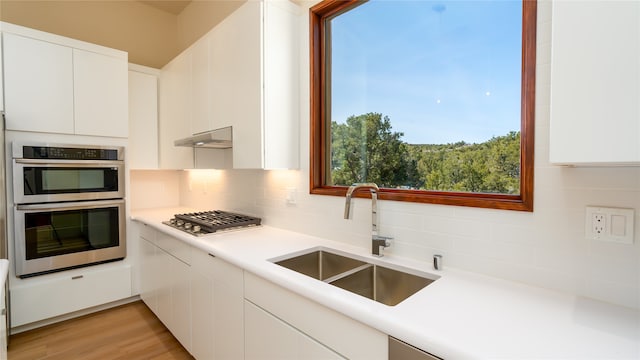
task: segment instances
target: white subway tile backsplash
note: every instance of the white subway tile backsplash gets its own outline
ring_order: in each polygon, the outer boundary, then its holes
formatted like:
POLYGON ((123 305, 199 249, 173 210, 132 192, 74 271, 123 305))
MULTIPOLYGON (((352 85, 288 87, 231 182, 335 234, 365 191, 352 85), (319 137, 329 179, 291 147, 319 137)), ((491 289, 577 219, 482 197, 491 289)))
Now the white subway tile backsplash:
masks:
POLYGON ((132 209, 160 208, 161 207, 174 207, 180 205, 180 172, 173 170, 160 171, 150 170, 130 170, 130 205, 132 209), (157 195, 162 194, 162 196, 157 195))
POLYGON ((389 227, 385 227, 380 233, 385 236, 389 236, 393 237, 393 243, 399 242, 405 244, 411 244, 436 250, 445 251, 449 251, 453 250, 455 238, 457 237, 453 236, 419 231, 407 228, 389 227))
POLYGON ((397 211, 379 211, 379 224, 381 228, 386 228, 390 226, 401 228, 401 227, 408 228, 421 228, 423 221, 423 216, 413 213, 397 211))

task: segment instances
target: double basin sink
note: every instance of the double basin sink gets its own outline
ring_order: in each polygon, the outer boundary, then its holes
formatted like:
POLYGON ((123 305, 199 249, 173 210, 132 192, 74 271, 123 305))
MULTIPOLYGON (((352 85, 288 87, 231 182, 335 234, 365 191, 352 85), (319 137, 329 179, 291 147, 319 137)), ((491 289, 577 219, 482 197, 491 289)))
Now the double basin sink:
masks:
POLYGON ((315 248, 301 254, 289 255, 282 258, 271 260, 276 264, 305 275, 389 306, 395 306, 407 298, 430 284, 438 278, 437 276, 395 266, 377 264, 367 259, 354 256, 331 249, 323 248, 315 248))

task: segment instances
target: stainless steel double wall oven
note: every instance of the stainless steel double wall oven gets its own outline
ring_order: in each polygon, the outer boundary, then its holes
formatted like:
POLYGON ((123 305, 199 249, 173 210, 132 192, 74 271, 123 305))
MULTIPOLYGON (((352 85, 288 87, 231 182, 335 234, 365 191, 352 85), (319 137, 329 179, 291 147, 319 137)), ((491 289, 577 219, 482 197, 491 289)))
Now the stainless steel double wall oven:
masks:
POLYGON ((29 144, 13 143, 12 147, 13 155, 13 192, 15 237, 14 241, 16 276, 26 277, 104 262, 120 260, 126 256, 124 166, 124 149, 120 147, 86 146, 50 144, 29 144))

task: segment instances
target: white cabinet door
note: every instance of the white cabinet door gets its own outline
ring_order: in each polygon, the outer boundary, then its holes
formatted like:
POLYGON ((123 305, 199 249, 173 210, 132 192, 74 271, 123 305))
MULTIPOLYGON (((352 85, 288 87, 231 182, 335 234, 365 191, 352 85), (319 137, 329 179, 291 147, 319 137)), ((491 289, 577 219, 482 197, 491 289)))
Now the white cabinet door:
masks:
POLYGON ((244 4, 217 26, 211 34, 211 117, 221 126, 233 126, 233 168, 247 168, 297 168, 299 152, 298 139, 299 101, 298 93, 299 60, 298 41, 299 34, 297 6, 288 2, 266 1, 252 1, 244 4))
POLYGON ((169 264, 165 263, 169 269, 170 273, 166 275, 170 283, 171 299, 171 324, 169 328, 171 332, 188 351, 191 351, 191 319, 190 286, 190 266, 184 263, 171 255, 169 264))
MULTIPOLYGON (((388 359, 388 336, 372 328, 300 295, 292 292, 247 271, 244 276, 245 292, 245 299, 259 307, 337 353, 346 358, 357 359, 379 360, 388 359)), ((247 353, 254 343, 260 344, 259 339, 250 343, 248 339, 247 353)), ((251 333, 249 319, 245 324, 247 333, 251 333)), ((259 351, 252 350, 251 354, 258 355, 259 351)), ((264 346, 268 348, 268 344, 262 344, 264 346)), ((273 341, 279 341, 276 337, 273 341)))
POLYGON ((262 58, 261 54, 262 46, 261 37, 262 15, 262 3, 252 1, 244 4, 218 25, 212 34, 211 45, 212 93, 211 97, 212 117, 227 123, 233 126, 233 168, 262 168, 263 161, 262 140, 262 58))
POLYGON ((75 121, 75 134, 115 137, 128 137, 128 65, 125 60, 78 49, 73 50, 75 121))
POLYGON ((140 236, 139 241, 139 250, 140 282, 140 296, 144 303, 158 316, 158 283, 159 277, 157 276, 160 264, 156 261, 156 246, 146 239, 140 236))
POLYGON ((187 350, 191 351, 191 322, 190 277, 191 273, 189 264, 182 261, 190 258, 190 246, 182 241, 160 232, 156 232, 154 243, 141 236, 140 240, 141 272, 140 277, 141 297, 163 323, 187 350))
POLYGON ((214 317, 214 282, 208 274, 192 269, 191 280, 191 297, 192 319, 192 354, 197 359, 214 359, 215 339, 213 335, 215 322, 214 317))
POLYGON ((6 291, 8 278, 6 277, 1 281, 0 292, 0 360, 6 360, 8 357, 7 350, 8 342, 7 344, 8 334, 7 323, 8 309, 6 301, 6 291))
POLYGON ((319 360, 340 359, 344 358, 323 345, 258 307, 249 301, 245 301, 245 360, 319 360))
POLYGON ((130 169, 158 169, 158 93, 157 76, 155 75, 129 70, 129 144, 127 154, 130 169))
POLYGON ((191 111, 191 88, 190 81, 191 55, 190 51, 185 51, 164 67, 160 76, 159 88, 160 100, 159 105, 160 109, 159 128, 159 156, 160 168, 167 169, 186 169, 193 168, 194 162, 193 148, 174 147, 174 141, 191 135, 190 117, 191 111))
POLYGON ((194 44, 191 48, 191 92, 192 96, 191 127, 191 133, 195 134, 207 131, 212 130, 213 126, 210 115, 210 108, 209 103, 210 99, 209 78, 209 41, 208 37, 204 37, 194 44))
POLYGON ((3 83, 4 83, 3 79, 3 75, 1 70, 3 69, 3 65, 2 46, 2 33, 0 33, 0 111, 4 111, 4 100, 3 83))
POLYGON ((241 269, 196 249, 193 253, 191 298, 192 318, 192 354, 198 359, 244 359, 244 344, 243 273, 241 269))
POLYGON ((625 164, 640 164, 640 74, 640 1, 554 1, 552 11, 552 39, 550 137, 550 162, 560 164, 592 165, 625 164))
POLYGON ((15 327, 81 310, 119 300, 131 297, 132 293, 131 282, 132 284, 131 266, 120 262, 98 266, 90 267, 53 274, 42 280, 36 280, 32 282, 27 279, 20 284, 12 287, 10 292, 11 324, 15 327), (70 296, 70 294, 83 294, 83 296, 70 296))
POLYGON ((73 74, 72 49, 67 47, 3 32, 4 80, 6 128, 10 130, 74 134, 73 74))
POLYGON ((171 284, 172 286, 171 271, 171 256, 160 248, 156 248, 154 258, 156 263, 154 278, 151 282, 156 284, 157 308, 156 314, 166 327, 171 330, 172 322, 171 284))
POLYGON ((156 303, 156 315, 169 330, 180 342, 189 351, 191 347, 190 312, 190 273, 189 266, 171 255, 161 248, 156 246, 152 268, 156 272, 149 277, 145 277, 143 272, 141 279, 141 286, 143 289, 148 286, 153 290, 155 287, 156 303))
POLYGON ((263 126, 264 156, 264 162, 263 167, 267 169, 290 169, 299 167, 299 97, 299 24, 298 7, 290 2, 276 1, 266 1, 264 5, 263 51, 264 63, 264 122, 263 126))

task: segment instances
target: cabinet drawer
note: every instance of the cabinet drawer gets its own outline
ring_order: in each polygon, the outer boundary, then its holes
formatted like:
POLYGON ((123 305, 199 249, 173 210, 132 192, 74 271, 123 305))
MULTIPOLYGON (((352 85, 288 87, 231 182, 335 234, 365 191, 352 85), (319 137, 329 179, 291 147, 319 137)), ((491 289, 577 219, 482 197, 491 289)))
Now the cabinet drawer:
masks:
POLYGON ((386 360, 388 355, 388 336, 376 330, 324 306, 263 279, 253 274, 245 272, 245 298, 270 313, 324 345, 343 356, 350 359, 386 360))
POLYGON ((131 266, 122 264, 120 266, 98 270, 87 268, 86 271, 73 272, 74 275, 61 275, 57 277, 45 280, 35 278, 23 280, 24 284, 11 288, 10 294, 11 300, 11 326, 19 326, 57 316, 127 298, 131 296, 131 266))
POLYGON ((144 223, 138 222, 138 225, 140 236, 141 237, 154 244, 156 244, 156 230, 151 226, 144 223))
POLYGON ((165 234, 161 232, 156 232, 156 245, 163 250, 172 256, 187 264, 191 264, 191 246, 183 241, 175 238, 171 236, 165 234))
POLYGON ((244 274, 243 270, 202 250, 193 248, 191 262, 192 269, 197 272, 205 275, 210 279, 228 288, 242 292, 243 290, 243 284, 244 274))

